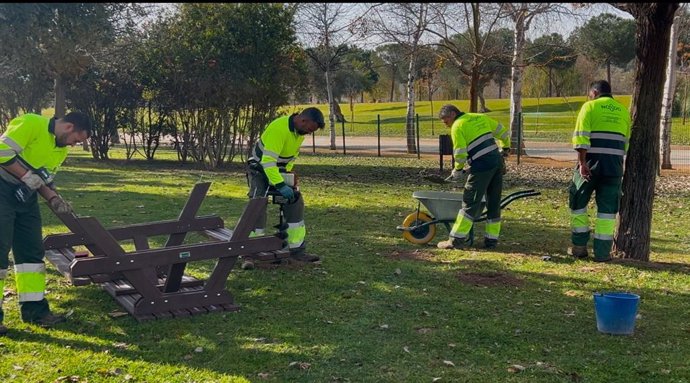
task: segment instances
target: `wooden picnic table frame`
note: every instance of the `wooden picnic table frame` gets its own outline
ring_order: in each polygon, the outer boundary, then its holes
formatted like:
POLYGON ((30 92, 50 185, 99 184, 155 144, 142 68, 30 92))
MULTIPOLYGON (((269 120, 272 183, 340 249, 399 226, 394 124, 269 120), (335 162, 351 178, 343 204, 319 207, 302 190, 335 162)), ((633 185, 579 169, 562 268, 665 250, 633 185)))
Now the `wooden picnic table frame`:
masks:
POLYGON ((275 235, 249 238, 258 217, 266 212, 267 197, 250 199, 234 230, 230 231, 224 228, 223 220, 215 215, 195 217, 210 186, 208 182, 195 185, 182 211, 177 219, 105 229, 95 217, 78 217, 74 214, 56 214, 69 229, 70 233, 47 235, 43 242, 47 259, 75 285, 85 285, 91 283, 101 283, 105 290, 124 308, 138 320, 185 316, 217 311, 234 311, 238 309, 231 294, 225 287, 227 279, 238 258, 255 254, 267 254, 280 251, 285 245, 284 240, 275 235), (203 281, 184 275, 187 263, 209 259, 218 260, 208 279, 203 281), (216 240, 209 243, 183 244, 188 232, 201 232, 216 240), (149 237, 168 234, 168 239, 163 247, 153 249, 149 247, 149 237), (135 251, 126 252, 118 242, 132 239, 135 251), (76 254, 73 246, 85 246, 90 254, 76 254))

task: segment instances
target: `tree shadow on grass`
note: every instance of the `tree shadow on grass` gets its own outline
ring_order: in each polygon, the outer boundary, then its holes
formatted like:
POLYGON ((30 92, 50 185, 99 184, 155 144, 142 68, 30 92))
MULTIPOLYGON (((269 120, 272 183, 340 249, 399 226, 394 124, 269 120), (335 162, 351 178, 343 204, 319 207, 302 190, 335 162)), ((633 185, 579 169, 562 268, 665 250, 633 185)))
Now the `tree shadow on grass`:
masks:
MULTIPOLYGON (((305 372, 288 365, 293 361, 310 362, 309 379, 322 380, 335 376, 347 376, 355 371, 366 376, 378 376, 382 364, 404 370, 409 361, 400 357, 400 350, 413 344, 427 343, 430 357, 416 358, 420 373, 433 370, 437 360, 449 360, 481 350, 492 350, 500 360, 539 360, 541 347, 549 347, 551 360, 566 360, 575 352, 584 352, 592 347, 611 349, 606 339, 597 336, 593 324, 591 294, 592 290, 621 288, 615 282, 601 283, 587 277, 560 276, 552 273, 517 271, 499 261, 460 259, 457 263, 447 264, 430 259, 421 263, 402 262, 376 253, 412 247, 381 243, 381 239, 395 233, 394 228, 380 225, 380 218, 395 216, 388 208, 370 209, 352 228, 336 218, 342 215, 354 215, 360 212, 355 208, 312 207, 308 207, 316 243, 325 259, 322 266, 294 269, 233 271, 227 285, 242 308, 240 312, 136 323, 132 318, 109 319, 103 314, 117 306, 112 302, 104 306, 95 287, 78 288, 58 305, 77 308, 68 331, 104 339, 106 344, 126 343, 134 346, 114 349, 112 353, 120 358, 161 364, 178 364, 222 374, 253 376, 262 371, 270 371, 278 380, 306 379, 305 372), (206 352, 196 355, 193 350, 200 345, 217 356, 208 359, 206 352), (562 349, 554 346, 554 339, 570 344, 562 349), (572 295, 565 294, 558 286, 571 286, 572 295), (452 351, 446 348, 450 338, 458 345, 452 351), (85 318, 101 318, 92 324, 85 318), (217 363, 218 357, 229 363, 217 363)), ((636 289, 645 299, 644 314, 657 323, 666 312, 671 298, 657 289, 636 289)), ((508 222, 511 228, 504 239, 518 258, 536 242, 515 234, 535 231, 530 223, 508 222)), ((97 353, 103 350, 88 342, 65 340, 48 335, 20 334, 21 340, 53 343, 97 353)), ((647 325, 638 329, 637 337, 649 342, 665 330, 647 325)), ((558 239, 541 244, 527 256, 546 254, 563 240, 558 239)), ((490 368, 501 367, 491 358, 476 356, 475 365, 490 368)), ((548 233, 535 233, 535 238, 561 236, 560 228, 552 227, 548 233)), ((207 264, 197 271, 206 271, 207 264)), ((426 377, 413 375, 411 379, 426 377)))

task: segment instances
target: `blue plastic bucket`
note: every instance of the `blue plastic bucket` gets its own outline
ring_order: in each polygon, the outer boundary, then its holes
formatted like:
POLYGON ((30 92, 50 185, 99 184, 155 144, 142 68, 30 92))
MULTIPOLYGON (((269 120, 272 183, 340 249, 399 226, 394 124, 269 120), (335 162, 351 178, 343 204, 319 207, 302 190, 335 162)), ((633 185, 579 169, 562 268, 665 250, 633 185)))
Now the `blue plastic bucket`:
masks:
POLYGON ((628 335, 633 333, 640 299, 640 296, 632 293, 610 292, 594 293, 595 312, 598 332, 611 334, 628 335))

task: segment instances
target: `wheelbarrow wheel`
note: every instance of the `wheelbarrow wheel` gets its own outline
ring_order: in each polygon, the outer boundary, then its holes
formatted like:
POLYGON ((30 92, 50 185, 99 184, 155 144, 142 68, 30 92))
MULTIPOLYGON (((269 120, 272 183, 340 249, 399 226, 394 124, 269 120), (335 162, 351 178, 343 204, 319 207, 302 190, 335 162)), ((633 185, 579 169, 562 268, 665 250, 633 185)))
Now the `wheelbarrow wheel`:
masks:
MULTIPOLYGON (((434 224, 430 224, 413 230, 407 230, 403 231, 403 237, 408 241, 415 244, 425 244, 431 241, 435 235, 436 231, 436 228, 434 224)), ((404 220, 402 224, 403 228, 413 227, 424 223, 433 221, 433 219, 427 214, 423 212, 415 212, 408 215, 404 220)))

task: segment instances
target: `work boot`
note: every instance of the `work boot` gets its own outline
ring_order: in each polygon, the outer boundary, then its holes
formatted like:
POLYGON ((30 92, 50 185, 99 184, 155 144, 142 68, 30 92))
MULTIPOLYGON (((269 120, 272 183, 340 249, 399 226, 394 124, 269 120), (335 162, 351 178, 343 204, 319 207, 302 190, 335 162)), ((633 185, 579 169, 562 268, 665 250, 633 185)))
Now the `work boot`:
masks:
POLYGON ((467 241, 463 238, 459 238, 451 237, 446 241, 442 241, 437 244, 437 248, 442 249, 456 249, 460 250, 465 248, 467 245, 467 241))
POLYGON ((50 328, 57 324, 61 323, 66 322, 66 317, 61 315, 57 315, 50 313, 37 320, 31 320, 27 322, 35 324, 44 328, 50 328))
POLYGON ((1 324, 0 325, 0 336, 3 336, 7 334, 8 330, 9 329, 5 326, 1 324))
POLYGON ((302 252, 299 253, 291 254, 290 255, 290 259, 293 260, 300 262, 311 263, 320 261, 320 257, 302 252))
POLYGON ((487 249, 494 249, 497 247, 498 239, 486 238, 484 240, 484 248, 487 249))
POLYGON ((583 259, 583 258, 587 258, 588 256, 587 246, 585 246, 573 245, 571 249, 571 255, 576 258, 583 259))

